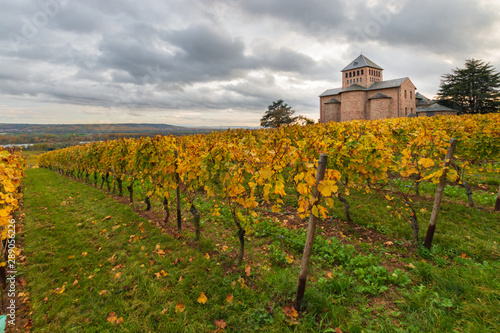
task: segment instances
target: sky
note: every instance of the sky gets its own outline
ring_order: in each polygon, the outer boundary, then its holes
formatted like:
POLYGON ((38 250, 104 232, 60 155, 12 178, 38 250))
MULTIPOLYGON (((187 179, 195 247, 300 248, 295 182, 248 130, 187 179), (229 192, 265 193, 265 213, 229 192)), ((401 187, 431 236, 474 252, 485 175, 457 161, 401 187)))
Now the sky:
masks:
POLYGON ((0 123, 161 123, 184 126, 258 126, 261 117, 272 102, 282 99, 299 114, 315 119, 319 118, 319 96, 324 90, 341 86, 341 70, 361 53, 384 68, 384 79, 409 77, 421 94, 433 98, 439 88, 441 76, 458 67, 463 67, 466 59, 480 59, 500 70, 500 0, 490 0, 193 0, 0 0, 0 123))

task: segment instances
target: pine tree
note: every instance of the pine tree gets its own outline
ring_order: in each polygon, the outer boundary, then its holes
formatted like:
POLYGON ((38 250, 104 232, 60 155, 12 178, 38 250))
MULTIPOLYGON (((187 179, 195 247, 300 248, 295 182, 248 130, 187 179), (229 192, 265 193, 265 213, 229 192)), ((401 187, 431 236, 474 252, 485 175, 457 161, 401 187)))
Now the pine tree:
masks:
POLYGON ((465 68, 457 68, 453 69, 451 74, 447 74, 443 75, 439 91, 438 92, 439 103, 451 107, 459 109, 463 113, 481 113, 498 112, 500 105, 500 73, 496 72, 493 66, 489 63, 484 63, 483 61, 474 59, 468 59, 465 63, 465 68))
POLYGON ((275 128, 293 123, 296 118, 291 116, 296 112, 292 108, 292 107, 287 105, 284 101, 280 99, 268 106, 268 111, 266 111, 264 116, 261 119, 261 127, 268 127, 275 128))

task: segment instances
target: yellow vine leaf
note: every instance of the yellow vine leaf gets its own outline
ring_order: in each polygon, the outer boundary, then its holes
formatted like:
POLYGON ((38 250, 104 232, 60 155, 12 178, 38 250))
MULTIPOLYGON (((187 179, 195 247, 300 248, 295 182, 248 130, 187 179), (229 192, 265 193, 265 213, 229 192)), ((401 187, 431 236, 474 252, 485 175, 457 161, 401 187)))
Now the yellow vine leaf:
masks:
POLYGON ((205 292, 201 292, 200 295, 197 300, 198 303, 204 304, 206 303, 208 299, 204 293, 205 292))

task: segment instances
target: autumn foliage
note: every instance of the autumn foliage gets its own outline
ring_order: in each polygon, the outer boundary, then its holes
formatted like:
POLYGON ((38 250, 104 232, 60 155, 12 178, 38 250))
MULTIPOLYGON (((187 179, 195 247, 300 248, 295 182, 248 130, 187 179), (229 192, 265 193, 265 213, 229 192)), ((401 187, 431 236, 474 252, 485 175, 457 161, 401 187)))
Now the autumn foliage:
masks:
MULTIPOLYGON (((227 203, 231 209, 240 239, 251 230, 257 209, 266 206, 276 212, 281 211, 286 196, 297 195, 297 213, 301 218, 310 214, 326 217, 335 197, 348 196, 351 188, 369 192, 383 187, 394 177, 417 182, 424 181, 437 182, 443 171, 441 165, 451 138, 457 138, 456 162, 465 170, 471 162, 497 160, 500 156, 500 114, 383 119, 374 121, 357 121, 257 130, 233 130, 181 137, 162 136, 89 143, 43 154, 39 159, 40 165, 62 172, 88 177, 93 174, 119 183, 136 181, 149 187, 149 195, 170 200, 178 185, 192 204, 192 197, 201 192, 227 203), (329 161, 325 178, 318 187, 323 199, 318 202, 312 198, 317 162, 320 153, 328 153, 329 161), (179 174, 180 184, 176 182, 175 173, 179 174)), ((448 178, 455 180, 458 176, 456 170, 448 170, 448 178)), ((218 208, 214 207, 214 214, 218 214, 218 208)))
POLYGON ((1 232, 0 236, 2 241, 8 238, 8 230, 9 222, 13 217, 14 212, 19 208, 19 200, 21 197, 20 188, 23 172, 24 159, 20 151, 14 152, 12 153, 6 150, 0 150, 0 220, 1 232))

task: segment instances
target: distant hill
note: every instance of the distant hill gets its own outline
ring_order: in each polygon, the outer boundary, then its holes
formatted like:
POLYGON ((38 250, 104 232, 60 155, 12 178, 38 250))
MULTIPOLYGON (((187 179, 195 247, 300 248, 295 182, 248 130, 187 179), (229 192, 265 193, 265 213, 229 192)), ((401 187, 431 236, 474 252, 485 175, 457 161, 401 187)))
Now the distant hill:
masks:
POLYGON ((197 133, 206 133, 219 129, 211 128, 193 128, 177 126, 165 124, 0 124, 0 133, 5 133, 9 135, 34 133, 41 134, 63 135, 66 134, 85 135, 98 134, 115 134, 113 133, 130 134, 144 133, 151 134, 167 134, 179 135, 197 133))
POLYGON ((72 145, 80 144, 83 142, 112 140, 122 138, 137 138, 146 136, 165 135, 174 135, 178 136, 213 132, 221 130, 221 128, 195 128, 176 126, 165 124, 0 124, 0 145, 6 146, 11 145, 34 145, 33 149, 46 150, 58 149, 72 145))

